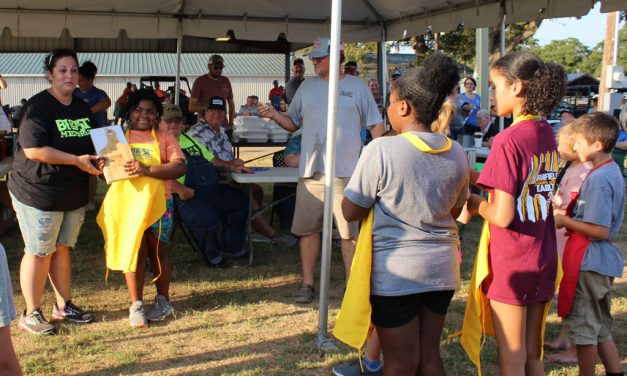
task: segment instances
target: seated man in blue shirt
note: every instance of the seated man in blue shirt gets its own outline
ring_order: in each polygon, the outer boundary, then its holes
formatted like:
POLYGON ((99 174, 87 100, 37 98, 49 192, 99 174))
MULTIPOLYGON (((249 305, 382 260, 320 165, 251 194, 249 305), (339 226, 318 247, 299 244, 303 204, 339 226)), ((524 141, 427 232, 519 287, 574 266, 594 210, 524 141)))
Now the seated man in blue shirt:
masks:
MULTIPOLYGON (((220 160, 226 161, 236 166, 243 166, 244 162, 240 159, 233 157, 232 146, 222 125, 225 119, 226 102, 223 98, 217 97, 212 97, 209 101, 207 108, 204 114, 204 120, 191 127, 187 133, 188 135, 193 137, 216 156, 220 160)), ((259 233, 256 240, 292 246, 298 241, 292 236, 274 230, 263 217, 258 216, 252 220, 252 228, 259 233)), ((253 193, 252 210, 255 211, 260 209, 263 198, 263 191, 260 186, 253 184, 251 188, 253 193)))
POLYGON ((224 168, 236 172, 252 172, 249 168, 216 158, 197 140, 183 132, 184 128, 181 108, 172 104, 166 104, 163 110, 163 114, 159 122, 159 129, 169 133, 177 139, 186 159, 187 172, 185 176, 172 182, 172 189, 179 214, 184 225, 192 234, 197 245, 204 254, 210 267, 223 268, 230 267, 225 258, 245 256, 246 224, 248 213, 248 198, 245 193, 227 184, 220 184, 216 167, 224 168), (218 230, 221 224, 222 227, 218 241, 218 230))

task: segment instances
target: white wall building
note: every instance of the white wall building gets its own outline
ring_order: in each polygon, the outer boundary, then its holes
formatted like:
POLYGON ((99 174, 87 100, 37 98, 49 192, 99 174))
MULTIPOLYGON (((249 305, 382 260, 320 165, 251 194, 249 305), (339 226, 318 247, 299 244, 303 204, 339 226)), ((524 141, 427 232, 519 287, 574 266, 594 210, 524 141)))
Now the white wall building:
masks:
MULTIPOLYGON (((139 85, 140 77, 152 75, 175 76, 176 54, 140 53, 79 53, 79 62, 93 61, 99 69, 95 81, 95 86, 105 91, 112 100, 112 105, 108 110, 108 117, 113 118, 113 104, 121 94, 128 81, 139 85)), ((236 110, 245 103, 247 95, 257 95, 261 102, 267 102, 273 80, 278 80, 281 85, 285 85, 285 56, 280 54, 221 54, 225 62, 224 75, 230 79, 233 88, 236 110)), ((43 62, 46 55, 41 53, 16 53, 14 54, 0 54, 0 73, 8 82, 7 89, 0 91, 0 99, 3 105, 16 106, 23 97, 27 99, 50 86, 43 72, 43 62)), ((187 77, 191 86, 196 78, 207 73, 207 61, 211 53, 182 55, 181 64, 181 75, 187 77)), ((304 59, 308 76, 313 75, 313 67, 308 59, 304 59)), ((167 89, 168 84, 161 84, 161 90, 167 89)), ((182 88, 190 95, 189 91, 182 82, 182 88)))

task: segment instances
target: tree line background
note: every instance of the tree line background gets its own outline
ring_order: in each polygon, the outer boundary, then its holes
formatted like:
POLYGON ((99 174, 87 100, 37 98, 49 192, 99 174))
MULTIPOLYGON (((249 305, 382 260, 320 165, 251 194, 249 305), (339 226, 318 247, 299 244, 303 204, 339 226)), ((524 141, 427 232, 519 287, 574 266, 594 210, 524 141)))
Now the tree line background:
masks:
MULTIPOLYGON (((506 53, 521 50, 527 50, 536 54, 546 61, 554 61, 564 66, 568 73, 587 73, 597 78, 601 75, 604 40, 600 42, 595 46, 590 48, 582 43, 576 38, 556 39, 542 46, 534 36, 541 24, 543 19, 539 18, 532 21, 508 25, 506 29, 505 44, 506 53)), ((415 36, 387 45, 388 51, 401 47, 411 47, 417 57, 410 65, 418 65, 427 56, 437 49, 450 55, 460 63, 471 68, 474 67, 475 59, 476 33, 474 29, 465 29, 461 24, 455 31, 436 33, 429 31, 423 35, 415 36)), ((376 56, 376 41, 367 43, 345 43, 345 52, 347 59, 356 61, 359 65, 362 76, 366 78, 372 78, 376 76, 376 62, 372 62, 376 56)), ((490 62, 500 56, 500 25, 490 28, 489 46, 490 62)), ((627 23, 619 31, 619 48, 617 64, 627 68, 627 23)), ((625 20, 627 11, 622 11, 620 20, 625 20)), ((397 66, 389 64, 387 69, 392 70, 397 66)))

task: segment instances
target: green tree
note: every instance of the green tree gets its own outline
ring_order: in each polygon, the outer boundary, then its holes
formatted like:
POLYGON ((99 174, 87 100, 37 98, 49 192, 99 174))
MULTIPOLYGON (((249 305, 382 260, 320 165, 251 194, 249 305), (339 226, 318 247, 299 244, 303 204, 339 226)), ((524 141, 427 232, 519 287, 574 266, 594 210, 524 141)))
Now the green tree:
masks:
POLYGON ((589 54, 576 68, 575 72, 582 72, 587 73, 597 78, 601 76, 602 65, 603 51, 604 42, 599 42, 595 47, 591 49, 589 54))
MULTIPOLYGON (((544 46, 539 46, 533 39, 525 48, 535 53, 544 60, 549 61, 555 61, 563 65, 568 73, 582 72, 587 73, 597 78, 601 76, 604 44, 604 41, 599 42, 596 46, 590 49, 574 38, 570 38, 562 40, 554 40, 544 46)), ((617 65, 620 65, 627 69, 627 25, 624 25, 619 32, 619 36, 617 65)))
POLYGON ((538 46, 530 50, 532 51, 545 61, 554 61, 564 66, 567 72, 576 72, 580 70, 590 55, 590 50, 576 38, 569 38, 561 40, 554 40, 542 47, 538 46))
POLYGON ((344 61, 356 61, 359 67, 360 73, 363 77, 376 77, 376 64, 366 64, 365 58, 367 55, 376 56, 377 52, 377 42, 368 42, 366 43, 344 43, 344 48, 346 60, 344 61))
MULTIPOLYGON (((434 34, 430 31, 422 35, 411 37, 409 40, 417 56, 417 62, 421 61, 435 50, 439 50, 448 53, 452 56, 460 63, 466 65, 474 65, 476 46, 476 33, 475 29, 466 29, 460 24, 457 29, 453 31, 434 34)), ((506 28, 505 41, 505 52, 508 53, 519 49, 525 47, 527 42, 531 39, 543 20, 539 18, 533 21, 511 24, 506 28)), ((492 61, 500 56, 500 26, 490 27, 489 43, 490 61, 492 61)))

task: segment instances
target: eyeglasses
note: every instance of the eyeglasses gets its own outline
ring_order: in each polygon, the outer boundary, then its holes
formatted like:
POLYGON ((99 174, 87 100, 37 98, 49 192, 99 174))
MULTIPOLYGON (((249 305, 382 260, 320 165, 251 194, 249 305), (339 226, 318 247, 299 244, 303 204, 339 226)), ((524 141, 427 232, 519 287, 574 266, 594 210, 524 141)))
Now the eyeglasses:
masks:
POLYGON ((223 70, 224 68, 224 66, 212 66, 212 69, 217 70, 223 70))
POLYGON ((139 107, 137 107, 132 111, 138 114, 140 114, 144 113, 151 116, 155 116, 157 113, 157 111, 156 110, 152 108, 146 109, 139 107))

